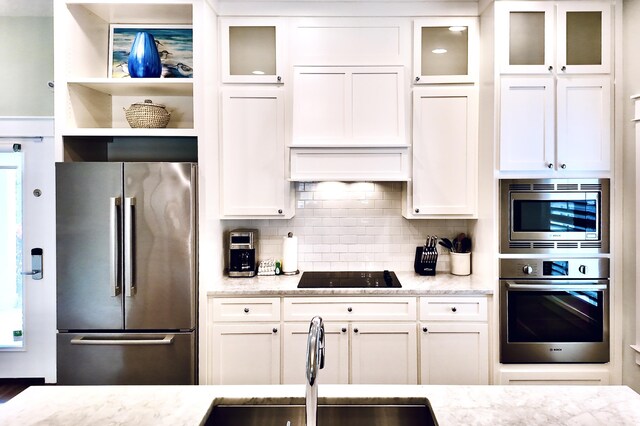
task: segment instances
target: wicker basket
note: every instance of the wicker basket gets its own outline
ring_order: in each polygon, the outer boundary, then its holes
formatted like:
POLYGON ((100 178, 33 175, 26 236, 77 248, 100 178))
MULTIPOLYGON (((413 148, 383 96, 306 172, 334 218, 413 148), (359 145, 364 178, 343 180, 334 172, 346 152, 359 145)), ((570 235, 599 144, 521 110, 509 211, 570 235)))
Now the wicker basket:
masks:
POLYGON ((153 103, 148 99, 143 102, 133 103, 128 109, 124 109, 126 118, 131 128, 165 128, 169 122, 170 114, 166 109, 164 105, 153 103))

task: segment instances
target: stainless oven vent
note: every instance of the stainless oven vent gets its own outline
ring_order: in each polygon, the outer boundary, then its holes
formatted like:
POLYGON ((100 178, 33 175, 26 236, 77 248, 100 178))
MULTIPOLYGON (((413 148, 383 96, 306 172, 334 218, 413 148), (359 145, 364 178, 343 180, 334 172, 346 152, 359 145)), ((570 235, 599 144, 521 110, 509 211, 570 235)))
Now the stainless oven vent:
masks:
POLYGON ((574 249, 579 247, 578 243, 576 242, 557 242, 557 248, 569 248, 574 249))
POLYGON ((581 187, 582 190, 599 191, 603 190, 602 189, 602 185, 600 184, 582 184, 581 187))
POLYGON ((575 184, 564 184, 560 183, 558 184, 557 185, 557 190, 562 191, 575 191, 579 190, 579 185, 575 184))
POLYGON ((596 242, 585 242, 581 243, 580 247, 583 248, 594 248, 599 249, 602 247, 602 243, 598 241, 594 241, 596 242))
POLYGON ((531 188, 535 191, 552 191, 555 189, 553 183, 534 183, 531 188))
POLYGON ((531 190, 531 184, 510 184, 509 186, 509 190, 512 191, 526 191, 531 190))
POLYGON ((509 248, 516 249, 527 249, 531 248, 531 242, 511 241, 509 243, 509 248))
POLYGON ((533 248, 554 248, 554 242, 533 242, 532 247, 533 248))

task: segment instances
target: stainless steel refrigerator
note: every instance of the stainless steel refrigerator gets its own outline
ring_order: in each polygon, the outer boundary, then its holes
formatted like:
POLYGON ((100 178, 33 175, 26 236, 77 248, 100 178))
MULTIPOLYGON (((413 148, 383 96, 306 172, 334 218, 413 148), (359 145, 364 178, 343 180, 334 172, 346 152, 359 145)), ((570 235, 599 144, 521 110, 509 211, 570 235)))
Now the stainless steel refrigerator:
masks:
POLYGON ((196 165, 192 163, 149 163, 83 162, 85 163, 56 163, 57 287, 57 380, 59 384, 195 384, 197 380, 197 235, 196 165))

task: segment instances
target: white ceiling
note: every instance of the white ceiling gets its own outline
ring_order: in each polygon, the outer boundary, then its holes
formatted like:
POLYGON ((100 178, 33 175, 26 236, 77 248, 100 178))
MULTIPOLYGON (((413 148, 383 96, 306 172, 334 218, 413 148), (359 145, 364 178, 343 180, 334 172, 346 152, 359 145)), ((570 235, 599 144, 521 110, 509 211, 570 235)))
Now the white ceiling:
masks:
POLYGON ((0 16, 53 16, 53 0, 0 0, 0 16))

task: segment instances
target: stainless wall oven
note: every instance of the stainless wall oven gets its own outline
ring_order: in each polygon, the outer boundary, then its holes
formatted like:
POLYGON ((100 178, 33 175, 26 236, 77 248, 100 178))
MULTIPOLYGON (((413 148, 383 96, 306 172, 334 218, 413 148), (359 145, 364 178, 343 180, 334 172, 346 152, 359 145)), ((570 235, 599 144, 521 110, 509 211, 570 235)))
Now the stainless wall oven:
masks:
POLYGON ((500 363, 605 363, 609 361, 609 258, 599 258, 541 259, 537 258, 521 259, 500 259, 500 363))
POLYGON ((501 220, 500 229, 500 252, 505 253, 529 254, 540 253, 552 254, 557 253, 609 253, 609 179, 505 179, 500 181, 500 195, 501 220))

